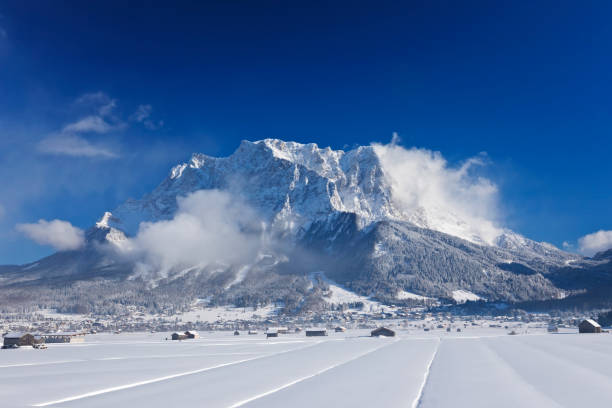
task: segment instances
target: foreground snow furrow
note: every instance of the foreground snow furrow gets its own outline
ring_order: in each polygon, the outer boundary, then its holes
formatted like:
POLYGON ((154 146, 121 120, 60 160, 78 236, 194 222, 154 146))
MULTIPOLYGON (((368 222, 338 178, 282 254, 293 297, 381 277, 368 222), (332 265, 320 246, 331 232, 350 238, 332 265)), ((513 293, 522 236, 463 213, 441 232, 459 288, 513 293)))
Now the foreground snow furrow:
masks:
MULTIPOLYGON (((530 345, 537 340, 529 339, 528 343, 521 339, 515 339, 505 338, 495 342, 487 342, 488 346, 500 356, 506 364, 520 374, 523 380, 562 406, 573 407, 591 405, 600 405, 604 401, 608 401, 608 405, 612 404, 612 370, 606 369, 605 362, 601 358, 589 356, 586 352, 579 361, 572 361, 568 354, 558 351, 554 353, 537 349, 530 345)), ((564 343, 563 336, 547 336, 552 348, 568 348, 564 343)), ((588 342, 588 334, 585 338, 588 342)))
MULTIPOLYGON (((465 341, 442 340, 419 406, 423 408, 446 407, 450 406, 483 408, 494 407, 520 407, 557 408, 557 404, 523 379, 520 374, 511 368, 489 348, 483 339, 474 339, 465 341)), ((501 338, 493 338, 494 341, 501 341, 501 338)))
POLYGON ((63 399, 35 404, 32 406, 41 407, 55 405, 66 402, 69 402, 95 396, 108 393, 131 388, 163 381, 171 379, 203 372, 231 365, 243 363, 259 357, 255 357, 250 359, 245 359, 233 362, 221 364, 196 370, 171 375, 133 383, 120 386, 107 388, 84 394, 68 397, 63 399))
POLYGON ((366 355, 374 352, 384 347, 389 346, 390 343, 381 345, 358 355, 347 360, 330 366, 322 369, 314 373, 297 379, 273 389, 238 402, 230 406, 230 408, 235 408, 239 407, 287 388, 304 381, 319 375, 355 360, 361 358, 366 355))
POLYGON ((412 408, 416 408, 420 406, 424 389, 427 383, 430 373, 432 365, 437 355, 439 349, 440 341, 441 341, 438 337, 438 342, 430 360, 425 370, 423 381, 419 389, 416 397, 413 402, 411 406, 412 408))
MULTIPOLYGON (((435 350, 437 339, 415 340, 403 338, 373 352, 338 366, 319 375, 312 377, 292 386, 247 404, 247 408, 281 407, 289 405, 293 408, 309 408, 315 406, 340 406, 351 407, 374 406, 406 406, 416 399, 423 380, 423 373, 435 350)), ((391 339, 371 339, 375 342, 389 342, 391 339)))
MULTIPOLYGON (((204 397, 207 407, 228 407, 296 380, 328 367, 345 361, 372 348, 373 344, 381 344, 377 339, 342 339, 326 338, 324 341, 309 339, 309 346, 252 360, 243 364, 238 364, 159 382, 97 396, 86 401, 89 408, 125 405, 129 401, 149 401, 147 407, 168 407, 180 401, 182 405, 201 405, 204 397)), ((78 400, 61 405, 79 407, 78 400)))
MULTIPOLYGON (((110 387, 86 393, 68 397, 56 400, 33 404, 32 406, 38 407, 42 407, 60 404, 74 401, 96 396, 146 385, 192 375, 225 367, 245 363, 250 361, 285 353, 296 351, 292 349, 270 354, 258 355, 254 357, 219 364, 212 366, 202 368, 151 379, 136 382, 113 387, 110 387)), ((307 348, 315 345, 319 343, 314 343, 300 348, 307 348)))

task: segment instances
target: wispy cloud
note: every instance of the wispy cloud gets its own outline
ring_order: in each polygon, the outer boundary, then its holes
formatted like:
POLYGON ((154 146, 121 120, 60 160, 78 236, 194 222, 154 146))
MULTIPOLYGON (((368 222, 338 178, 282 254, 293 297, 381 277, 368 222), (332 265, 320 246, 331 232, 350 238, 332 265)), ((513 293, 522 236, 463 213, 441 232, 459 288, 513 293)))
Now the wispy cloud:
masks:
POLYGON ((612 231, 608 230, 602 230, 586 235, 578 239, 578 248, 581 253, 588 256, 591 256, 598 252, 607 250, 612 248, 612 231))
POLYGON ((76 157, 94 157, 110 159, 119 157, 119 154, 114 151, 110 148, 102 145, 97 145, 92 143, 78 135, 72 135, 61 134, 48 137, 40 141, 37 146, 38 150, 43 153, 59 155, 66 155, 76 157))
POLYGON ((130 117, 130 119, 135 120, 133 121, 141 122, 145 120, 150 117, 152 110, 152 106, 148 104, 144 105, 139 105, 136 110, 130 117))
POLYGON ((94 143, 84 136, 92 133, 103 135, 122 130, 126 127, 125 123, 113 113, 117 105, 116 99, 110 98, 105 92, 99 92, 83 94, 74 102, 75 106, 88 111, 87 115, 67 124, 58 132, 50 135, 40 141, 37 146, 39 151, 43 153, 76 157, 93 157, 109 159, 120 157, 118 152, 103 143, 94 143))
POLYGON ((67 125, 62 129, 62 133, 78 133, 93 132, 102 134, 107 133, 117 128, 116 127, 105 121, 102 117, 98 116, 87 116, 75 122, 71 123, 67 125))
POLYGON ((134 113, 130 116, 130 120, 143 124, 147 129, 152 130, 156 130, 162 127, 164 124, 163 120, 155 121, 151 119, 152 107, 150 104, 146 104, 142 105, 139 105, 134 113))
POLYGON ((102 116, 106 116, 110 115, 117 105, 117 99, 112 98, 102 91, 97 91, 99 92, 87 93, 82 95, 76 99, 75 104, 76 105, 93 108, 98 114, 102 116))
POLYGON ((41 219, 36 223, 17 224, 16 229, 24 234, 31 239, 39 244, 50 246, 58 250, 73 250, 81 247, 85 244, 84 232, 67 221, 57 220, 48 221, 41 219))

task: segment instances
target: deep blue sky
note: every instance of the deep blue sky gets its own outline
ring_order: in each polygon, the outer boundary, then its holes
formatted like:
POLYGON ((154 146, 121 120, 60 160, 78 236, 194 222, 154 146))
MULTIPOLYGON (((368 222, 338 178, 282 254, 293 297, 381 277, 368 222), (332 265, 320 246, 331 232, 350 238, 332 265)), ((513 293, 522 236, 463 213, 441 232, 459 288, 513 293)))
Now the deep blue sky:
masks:
POLYGON ((453 164, 485 150, 491 161, 485 172, 500 186, 505 225, 531 238, 560 245, 600 229, 612 229, 611 153, 612 85, 612 3, 602 2, 443 2, 430 0, 415 2, 288 2, 244 1, 141 3, 136 2, 0 1, 0 264, 28 262, 53 251, 29 241, 14 229, 17 223, 59 218, 85 229, 104 211, 131 197, 139 197, 159 183, 172 165, 198 150, 213 155, 229 155, 242 139, 280 138, 340 148, 390 139, 392 132, 399 132, 405 145, 438 150, 453 164), (51 154, 43 148, 45 139, 63 137, 62 129, 86 117, 99 114, 100 105, 113 99, 116 106, 103 119, 114 127, 109 130, 77 134, 86 143, 117 153, 118 158, 51 154), (139 121, 134 114, 140 105, 150 105, 147 118, 139 121), (77 101, 81 96, 96 93, 97 101, 77 101))

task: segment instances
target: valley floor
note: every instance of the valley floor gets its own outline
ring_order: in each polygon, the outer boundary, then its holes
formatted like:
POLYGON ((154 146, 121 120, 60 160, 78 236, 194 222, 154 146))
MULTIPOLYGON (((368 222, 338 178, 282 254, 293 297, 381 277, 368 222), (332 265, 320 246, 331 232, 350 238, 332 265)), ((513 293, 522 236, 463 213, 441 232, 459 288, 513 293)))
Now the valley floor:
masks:
POLYGON ((200 339, 180 341, 165 341, 166 333, 91 334, 83 344, 50 344, 47 350, 21 349, 0 351, 0 407, 48 406, 55 407, 156 407, 182 406, 211 407, 302 407, 325 406, 348 407, 382 406, 393 407, 571 407, 589 405, 612 406, 612 334, 579 335, 574 332, 548 334, 542 331, 508 337, 505 329, 484 328, 468 329, 461 333, 402 331, 394 338, 370 338, 367 331, 352 330, 323 337, 306 337, 301 332, 267 340, 263 334, 233 336, 231 332, 203 333, 200 339))

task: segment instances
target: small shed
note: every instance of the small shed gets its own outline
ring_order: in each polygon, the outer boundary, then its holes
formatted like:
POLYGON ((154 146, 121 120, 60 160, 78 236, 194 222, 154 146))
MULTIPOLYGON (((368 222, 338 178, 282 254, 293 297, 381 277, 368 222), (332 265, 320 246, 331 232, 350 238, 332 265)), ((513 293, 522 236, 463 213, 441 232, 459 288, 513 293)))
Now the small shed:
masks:
POLYGON ((327 336, 327 329, 323 328, 313 328, 309 329, 306 329, 305 333, 307 337, 318 336, 327 336))
POLYGON ((601 333, 602 331, 601 327, 595 320, 591 319, 584 319, 579 325, 579 333, 601 333))
POLYGON ((345 332, 346 330, 346 328, 342 326, 338 326, 334 329, 336 333, 337 332, 345 332))
POLYGON ((237 329, 236 331, 235 329, 234 334, 236 336, 240 335, 240 333, 237 329))
POLYGON ((385 327, 381 327, 372 331, 371 334, 372 337, 377 337, 381 336, 388 337, 394 337, 396 332, 392 330, 385 327))
POLYGON ((258 333, 258 331, 256 330, 249 330, 248 333, 248 335, 257 335, 258 333))
POLYGON ((185 333, 181 333, 175 332, 176 333, 172 333, 171 338, 173 340, 183 340, 188 338, 186 334, 185 333))
POLYGON ((278 337, 279 332, 276 330, 269 330, 267 331, 266 332, 266 338, 274 337, 278 337))
POLYGON ((193 339, 198 338, 200 337, 198 332, 191 330, 187 330, 189 331, 185 331, 186 338, 193 339))

